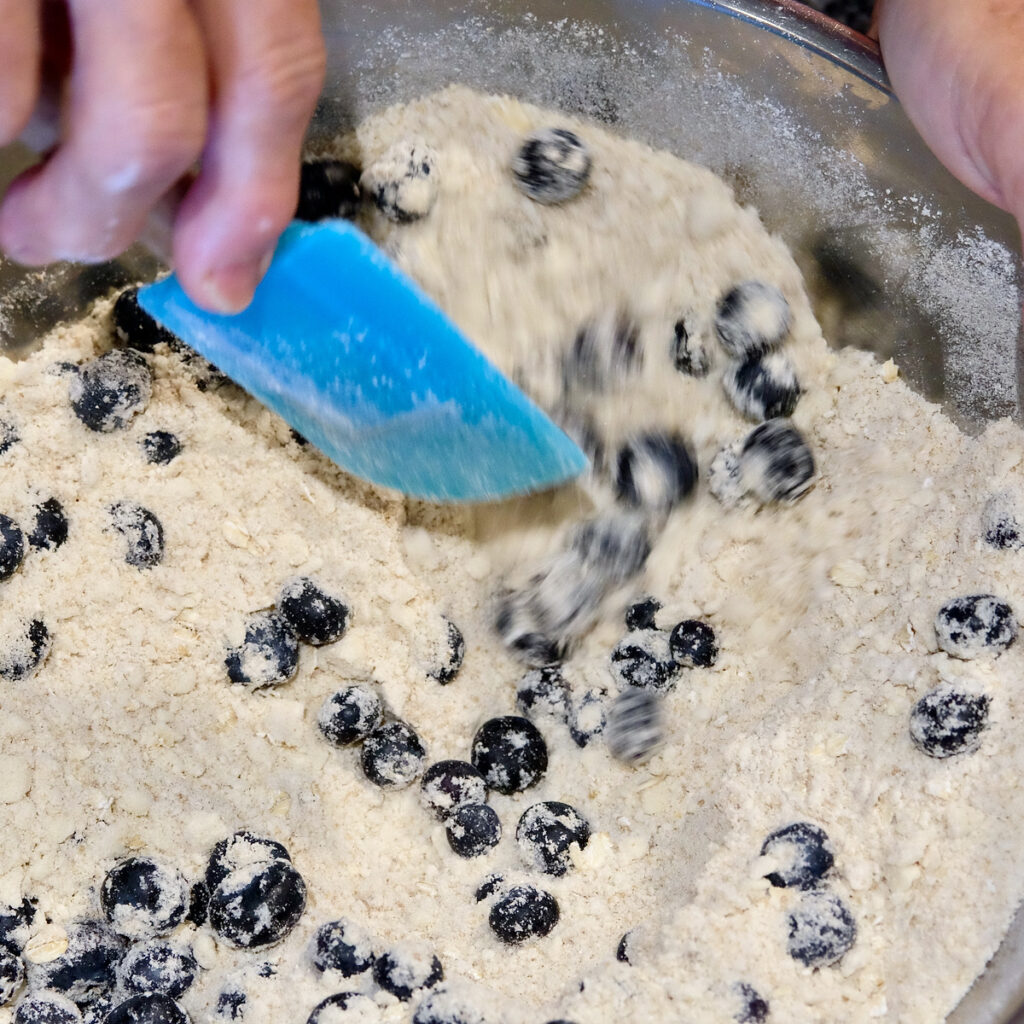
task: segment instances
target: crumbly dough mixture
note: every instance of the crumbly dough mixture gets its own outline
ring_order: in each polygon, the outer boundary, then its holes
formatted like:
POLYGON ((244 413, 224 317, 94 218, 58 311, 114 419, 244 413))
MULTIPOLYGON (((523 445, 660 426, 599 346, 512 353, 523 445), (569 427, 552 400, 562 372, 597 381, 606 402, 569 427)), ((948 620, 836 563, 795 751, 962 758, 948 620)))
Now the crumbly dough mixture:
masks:
POLYGON ((713 624, 722 652, 712 669, 686 669, 664 703, 667 743, 639 767, 615 761, 600 738, 580 749, 562 724, 539 719, 551 756, 546 776, 526 793, 488 796, 505 829, 497 849, 482 858, 458 858, 414 786, 382 791, 360 772, 358 750, 330 747, 315 724, 323 700, 346 683, 367 682, 422 737, 430 760, 465 758, 483 720, 515 712, 515 684, 524 672, 494 634, 491 597, 504 574, 555 548, 558 535, 604 499, 585 482, 546 496, 475 509, 421 507, 346 477, 230 384, 204 390, 166 347, 147 357, 155 378, 148 406, 122 429, 97 434, 74 416, 61 362, 80 363, 112 347, 107 306, 85 322, 57 330, 29 360, 0 363, 1 413, 21 438, 0 459, 0 510, 25 526, 38 502, 56 496, 69 514, 69 541, 56 551, 29 551, 21 569, 0 587, 0 626, 41 618, 54 638, 48 658, 31 678, 0 684, 0 902, 39 901, 27 958, 54 957, 72 920, 99 916, 99 888, 109 867, 130 852, 159 857, 198 879, 214 843, 242 827, 284 842, 309 889, 305 915, 284 942, 257 953, 229 949, 207 927, 178 929, 202 968, 181 1003, 196 1024, 217 1023, 220 992, 246 991, 245 1024, 300 1023, 331 992, 363 987, 374 997, 329 1020, 408 1021, 413 1008, 357 979, 339 983, 313 970, 308 945, 318 925, 343 916, 364 928, 378 950, 416 941, 441 959, 447 983, 489 1022, 725 1021, 742 1018, 744 984, 768 1001, 770 1019, 795 1024, 942 1021, 994 953, 1022 891, 1024 644, 969 662, 939 652, 933 622, 940 604, 961 594, 992 593, 1013 604, 1024 582, 1024 555, 982 542, 985 499, 1024 486, 1024 436, 1005 421, 972 440, 868 354, 826 347, 789 254, 710 172, 559 114, 457 88, 372 117, 334 153, 367 166, 406 139, 431 150, 438 194, 427 217, 404 224, 364 212, 365 226, 487 352, 551 409, 559 403, 553 363, 582 325, 627 309, 640 327, 643 372, 594 398, 609 438, 632 429, 677 428, 693 443, 701 475, 694 495, 671 514, 642 575, 616 594, 564 668, 574 693, 615 690, 608 666, 628 600, 651 593, 663 603, 658 626, 698 617, 713 624), (778 285, 793 311, 788 353, 804 390, 793 417, 817 458, 817 485, 793 506, 725 508, 709 494, 705 472, 716 452, 752 429, 725 399, 711 321, 722 293, 749 278, 778 285), (768 833, 797 820, 823 827, 836 853, 828 884, 855 916, 857 940, 836 966, 810 969, 788 956, 786 916, 802 894, 769 885, 760 849, 768 833), (293 681, 257 691, 228 682, 224 656, 253 612, 270 607, 284 582, 301 574, 346 597, 352 619, 340 642, 302 649, 293 681), (551 126, 569 127, 587 142, 594 165, 587 189, 564 205, 538 205, 514 186, 508 169, 524 134, 551 126), (990 696, 990 717, 978 751, 939 761, 913 747, 907 723, 915 700, 944 681, 990 696), (497 941, 473 892, 491 871, 539 883, 559 900, 561 919, 549 936, 512 948, 497 941), (564 800, 585 815, 594 834, 565 877, 540 876, 523 861, 513 834, 521 811, 539 800, 564 800), (109 510, 121 501, 151 509, 163 526, 164 559, 150 568, 130 565, 109 510), (712 372, 702 380, 675 372, 669 350, 679 317, 706 341, 712 372), (432 678, 448 617, 466 637, 465 665, 448 686, 432 678), (173 432, 184 447, 167 466, 147 463, 139 441, 155 429, 173 432), (620 937, 632 929, 628 965, 614 957, 620 937))

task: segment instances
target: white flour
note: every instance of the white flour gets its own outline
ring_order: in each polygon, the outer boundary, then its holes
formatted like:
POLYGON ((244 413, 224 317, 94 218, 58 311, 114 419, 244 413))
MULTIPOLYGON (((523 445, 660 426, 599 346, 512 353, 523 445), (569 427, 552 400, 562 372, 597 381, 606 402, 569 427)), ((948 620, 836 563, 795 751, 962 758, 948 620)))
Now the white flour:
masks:
MULTIPOLYGON (((304 1022, 315 1005, 336 991, 376 991, 368 981, 317 974, 308 949, 317 926, 344 916, 366 932, 377 954, 404 943, 440 959, 452 992, 431 997, 429 1020, 502 1021, 724 1021, 741 1018, 747 988, 770 1004, 770 1021, 937 1023, 951 1010, 996 948, 1021 893, 1024 749, 1020 737, 1022 644, 993 659, 960 661, 938 651, 933 621, 940 604, 964 594, 992 593, 1013 605, 1024 581, 1022 554, 984 545, 982 511, 990 495, 1024 487, 1024 435, 1006 421, 971 440, 868 354, 826 348, 789 255, 710 173, 570 118, 456 88, 371 119, 336 152, 366 167, 406 140, 427 145, 435 156, 437 197, 425 218, 400 225, 371 213, 365 225, 485 351, 551 409, 561 403, 557 366, 581 326, 627 311, 637 326, 645 358, 638 374, 583 402, 612 444, 639 429, 679 430, 693 446, 701 474, 694 496, 670 515, 641 576, 615 593, 564 669, 574 695, 617 690, 608 664, 628 599, 651 593, 662 602, 658 627, 697 617, 713 624, 721 653, 713 668, 684 669, 663 705, 666 744, 636 767, 614 760, 600 736, 581 750, 562 723, 538 717, 550 754, 545 778, 523 794, 488 796, 504 827, 497 849, 478 859, 457 858, 417 789, 379 790, 359 770, 359 751, 328 746, 316 726, 324 699, 347 684, 366 683, 424 740, 429 762, 467 756, 482 721, 515 712, 515 685, 526 670, 507 655, 493 631, 491 597, 504 575, 556 550, 566 529, 608 498, 598 485, 472 510, 411 505, 352 480, 291 439, 286 425, 229 386, 200 393, 173 353, 152 355, 153 397, 121 430, 90 432, 74 415, 59 361, 81 362, 110 347, 109 310, 57 332, 26 362, 0 363, 1 413, 21 437, 0 459, 0 510, 29 530, 37 503, 56 496, 69 516, 69 541, 57 550, 29 550, 20 571, 0 586, 0 634, 37 617, 53 635, 48 658, 30 679, 0 682, 0 901, 39 900, 27 956, 52 960, 71 921, 99 915, 103 875, 125 854, 153 856, 198 880, 214 843, 243 827, 284 843, 309 889, 305 914, 286 940, 261 952, 233 951, 206 927, 181 926, 175 938, 193 945, 200 973, 180 1002, 196 1024, 231 1019, 214 1011, 222 992, 245 993, 245 1024, 304 1022), (737 282, 754 278, 779 286, 793 311, 787 353, 804 391, 793 416, 817 459, 817 486, 791 507, 723 506, 708 493, 706 470, 719 449, 751 431, 721 390, 726 361, 710 327, 719 298, 737 282), (269 608, 287 579, 308 575, 348 601, 352 619, 340 642, 302 649, 292 681, 260 690, 229 684, 223 660, 252 613, 269 608), (777 866, 758 854, 771 831, 800 820, 822 827, 835 854, 827 885, 856 919, 856 941, 835 966, 811 970, 788 955, 786 918, 802 895, 764 880, 777 866), (521 137, 549 126, 572 128, 588 145, 594 164, 587 189, 565 205, 538 206, 514 186, 509 169, 521 137), (939 761, 915 749, 908 728, 913 703, 942 682, 991 698, 979 750, 939 761), (511 948, 496 940, 474 891, 491 871, 542 886, 558 899, 561 919, 548 936, 511 948), (514 835, 521 812, 541 800, 565 801, 587 818, 593 835, 564 877, 543 876, 525 862, 514 835), (148 508, 163 526, 164 559, 149 569, 129 565, 109 508, 126 501, 148 508), (672 367, 673 326, 682 316, 711 359, 707 378, 685 377, 672 367), (448 686, 433 679, 448 617, 466 637, 465 664, 448 686), (168 466, 147 464, 139 441, 152 430, 174 432, 184 449, 168 466), (621 935, 632 930, 626 964, 614 958, 621 935)), ((413 1006, 379 993, 319 1021, 408 1020, 413 1006)))

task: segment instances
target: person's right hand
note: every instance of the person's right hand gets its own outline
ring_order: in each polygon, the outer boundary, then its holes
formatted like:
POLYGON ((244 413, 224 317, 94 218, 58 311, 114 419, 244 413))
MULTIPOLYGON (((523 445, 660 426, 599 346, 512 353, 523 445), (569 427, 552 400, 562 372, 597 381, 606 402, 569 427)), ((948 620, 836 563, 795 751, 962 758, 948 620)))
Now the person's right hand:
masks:
POLYGON ((197 303, 224 313, 246 306, 282 232, 296 209, 303 137, 322 85, 325 59, 316 0, 66 0, 36 0, 0 0, 0 146, 15 140, 31 118, 47 70, 67 73, 61 142, 45 161, 14 182, 0 205, 0 249, 22 264, 41 265, 55 260, 100 261, 117 255, 139 236, 151 208, 200 160, 199 171, 178 209, 173 231, 173 260, 183 286, 197 303))

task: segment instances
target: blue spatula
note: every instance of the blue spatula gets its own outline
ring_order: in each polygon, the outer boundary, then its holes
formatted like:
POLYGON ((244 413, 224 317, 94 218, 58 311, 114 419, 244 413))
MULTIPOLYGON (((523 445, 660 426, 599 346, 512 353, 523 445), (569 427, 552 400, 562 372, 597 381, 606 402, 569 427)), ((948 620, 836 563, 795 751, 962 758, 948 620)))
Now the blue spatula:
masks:
POLYGON ((481 501, 544 489, 577 476, 588 464, 581 450, 475 348, 416 285, 400 272, 361 231, 345 221, 329 221, 314 225, 294 223, 284 233, 269 270, 248 310, 233 316, 213 315, 191 303, 174 276, 139 290, 139 302, 146 311, 284 419, 344 469, 360 477, 432 501, 481 501))

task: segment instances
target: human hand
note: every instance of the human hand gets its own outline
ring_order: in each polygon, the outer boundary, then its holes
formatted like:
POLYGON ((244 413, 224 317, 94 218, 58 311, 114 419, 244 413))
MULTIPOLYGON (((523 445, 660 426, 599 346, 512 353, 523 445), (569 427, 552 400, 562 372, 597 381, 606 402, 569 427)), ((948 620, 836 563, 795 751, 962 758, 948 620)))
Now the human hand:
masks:
POLYGON ((877 0, 875 26, 890 79, 914 126, 951 172, 978 194, 1014 215, 1024 233, 1024 0, 877 0))
POLYGON ((219 312, 235 312, 247 305, 278 239, 296 209, 303 137, 322 85, 325 60, 317 0, 66 0, 36 0, 0 0, 0 146, 15 140, 29 121, 45 77, 66 77, 61 142, 45 161, 14 182, 0 205, 0 248, 22 264, 37 265, 60 259, 93 262, 114 257, 140 236, 151 208, 200 160, 198 173, 179 205, 173 227, 173 261, 182 284, 196 302, 219 312))

